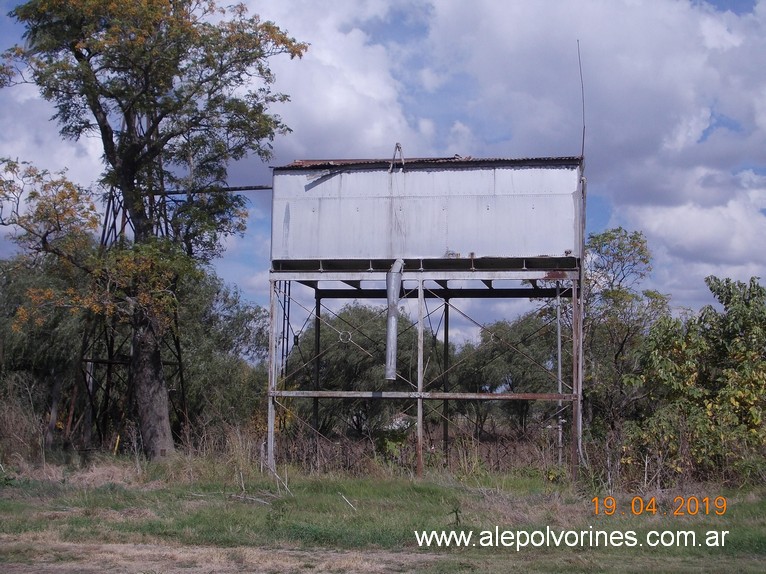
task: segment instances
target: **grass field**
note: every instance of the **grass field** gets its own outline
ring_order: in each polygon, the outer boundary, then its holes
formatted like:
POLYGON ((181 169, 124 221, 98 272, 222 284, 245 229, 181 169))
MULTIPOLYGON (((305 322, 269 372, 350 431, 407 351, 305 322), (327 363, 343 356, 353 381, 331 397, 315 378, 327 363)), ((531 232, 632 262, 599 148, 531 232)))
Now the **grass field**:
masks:
POLYGON ((252 469, 243 473, 214 462, 182 459, 170 465, 134 467, 127 461, 106 459, 80 470, 50 466, 0 474, 0 572, 142 572, 146 573, 263 572, 621 572, 766 572, 766 488, 728 489, 713 485, 696 485, 663 492, 627 493, 615 497, 614 515, 604 515, 604 494, 566 483, 550 483, 532 471, 507 475, 462 478, 434 474, 419 480, 383 472, 374 477, 308 476, 282 471, 280 480, 252 469), (542 534, 517 550, 515 531, 585 532, 585 544, 534 547, 542 534), (472 542, 466 547, 420 548, 414 531, 472 531, 472 542), (701 503, 696 515, 673 516, 677 497, 709 499, 707 514, 701 503), (605 530, 614 542, 632 532, 637 545, 631 547, 588 544, 588 535, 605 530), (689 538, 675 533, 694 531, 698 546, 688 547, 689 538), (712 505, 716 497, 726 497, 726 513, 712 505), (710 530, 718 535, 718 546, 705 545, 710 530), (502 531, 513 531, 515 538, 494 539, 502 531), (592 497, 600 496, 600 512, 596 516, 592 497), (658 534, 650 541, 661 543, 650 548, 647 537, 654 530, 658 534), (665 531, 665 543, 674 538, 672 546, 663 546, 659 533, 665 531), (652 496, 657 510, 648 511, 652 496), (720 532, 729 531, 721 545, 720 532))

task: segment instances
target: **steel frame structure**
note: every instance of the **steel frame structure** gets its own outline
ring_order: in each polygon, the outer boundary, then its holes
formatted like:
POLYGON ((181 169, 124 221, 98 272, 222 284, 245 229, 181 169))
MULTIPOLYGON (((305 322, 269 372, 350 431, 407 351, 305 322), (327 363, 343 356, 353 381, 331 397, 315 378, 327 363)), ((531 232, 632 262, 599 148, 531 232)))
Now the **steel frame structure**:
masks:
POLYGON ((408 400, 417 405, 416 474, 423 474, 424 432, 424 401, 442 401, 451 401, 542 400, 571 406, 570 470, 576 476, 581 446, 583 302, 582 298, 585 216, 585 182, 582 157, 546 158, 519 160, 456 158, 397 160, 391 160, 304 160, 274 170, 272 217, 272 264, 270 272, 270 308, 267 461, 270 470, 276 471, 276 415, 281 399, 314 399, 315 427, 320 399, 351 399, 408 400), (563 391, 561 367, 561 316, 557 312, 557 391, 545 393, 450 392, 446 384, 437 391, 425 379, 425 324, 427 299, 440 299, 445 307, 444 344, 446 364, 449 335, 449 311, 455 299, 557 299, 571 297, 572 383, 568 393, 563 391), (314 360, 315 380, 312 390, 289 389, 285 369, 291 348, 290 327, 291 283, 296 282, 313 290, 315 304, 313 312, 315 332, 315 357, 319 356, 322 300, 379 299, 391 301, 388 280, 393 273, 401 283, 401 297, 417 298, 417 374, 411 390, 342 391, 322 389, 318 359, 314 360))
MULTIPOLYGON (((286 375, 284 369, 290 346, 288 327, 291 299, 291 282, 297 282, 313 289, 316 306, 312 312, 316 327, 315 333, 318 345, 319 313, 323 299, 385 299, 385 289, 363 286, 369 283, 383 283, 386 277, 385 271, 270 271, 270 310, 267 453, 269 469, 276 470, 276 413, 281 398, 309 398, 317 400, 342 398, 353 399, 404 399, 413 401, 417 406, 416 427, 416 472, 419 477, 423 471, 424 436, 424 401, 475 401, 540 400, 571 404, 572 422, 569 463, 571 472, 576 476, 581 435, 582 357, 582 329, 581 270, 506 269, 463 271, 441 271, 409 270, 405 268, 402 273, 403 284, 415 285, 414 289, 403 289, 402 296, 417 298, 417 389, 410 391, 349 391, 321 390, 321 381, 314 390, 293 390, 285 388, 286 375), (424 374, 426 299, 440 299, 449 310, 451 299, 553 298, 558 297, 572 298, 572 389, 563 393, 559 371, 557 392, 541 393, 474 393, 427 390, 424 374), (561 287, 494 288, 495 283, 507 280, 556 283, 561 287), (468 281, 481 283, 483 287, 450 287, 451 282, 463 284, 468 281), (332 283, 341 281, 349 288, 335 288, 332 283)), ((447 319, 444 332, 445 341, 449 342, 449 324, 447 319)), ((560 323, 559 318, 558 357, 561 364, 560 323)))

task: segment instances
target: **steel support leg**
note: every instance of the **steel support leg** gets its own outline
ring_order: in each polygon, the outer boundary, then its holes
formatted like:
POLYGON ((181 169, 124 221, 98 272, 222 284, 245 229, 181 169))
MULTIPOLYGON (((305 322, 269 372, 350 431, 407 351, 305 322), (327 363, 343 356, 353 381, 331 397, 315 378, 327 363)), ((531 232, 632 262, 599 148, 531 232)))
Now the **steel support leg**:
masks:
POLYGON ((277 386, 277 374, 278 370, 277 359, 277 346, 279 339, 276 332, 278 323, 277 318, 277 281, 271 278, 270 283, 270 314, 269 347, 268 396, 267 433, 267 463, 268 467, 272 472, 276 472, 275 455, 275 425, 276 421, 275 410, 275 398, 273 394, 276 390, 277 386))
MULTIPOLYGON (((422 279, 418 279, 418 331, 417 336, 418 346, 417 369, 417 382, 418 394, 423 392, 424 388, 424 317, 425 303, 422 279)), ((421 394, 419 394, 417 401, 417 477, 423 477, 423 442, 424 438, 423 427, 423 399, 421 394)))

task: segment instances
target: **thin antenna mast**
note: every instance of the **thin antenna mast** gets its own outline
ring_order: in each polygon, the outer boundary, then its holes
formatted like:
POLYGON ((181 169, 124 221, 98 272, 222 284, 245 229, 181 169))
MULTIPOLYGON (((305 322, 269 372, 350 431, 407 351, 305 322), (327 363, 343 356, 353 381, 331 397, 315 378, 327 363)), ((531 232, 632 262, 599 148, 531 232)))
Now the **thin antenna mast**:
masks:
POLYGON ((579 38, 577 42, 578 61, 580 78, 581 88, 582 117, 582 131, 581 154, 581 158, 584 158, 585 141, 586 131, 585 108, 584 82, 583 78, 582 63, 579 38))

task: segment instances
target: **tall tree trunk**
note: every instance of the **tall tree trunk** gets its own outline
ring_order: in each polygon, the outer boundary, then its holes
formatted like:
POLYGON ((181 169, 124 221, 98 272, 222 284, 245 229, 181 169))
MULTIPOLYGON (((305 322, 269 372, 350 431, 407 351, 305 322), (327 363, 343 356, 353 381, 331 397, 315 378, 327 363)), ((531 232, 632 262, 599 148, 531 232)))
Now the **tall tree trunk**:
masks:
POLYGON ((169 456, 175 451, 169 418, 169 407, 168 392, 161 359, 161 339, 156 335, 149 319, 139 313, 134 323, 131 359, 131 373, 138 410, 139 423, 145 454, 152 460, 161 459, 169 456))
MULTIPOLYGON (((162 336, 157 333, 153 326, 152 318, 141 311, 135 311, 133 322, 133 330, 131 360, 131 374, 138 412, 139 423, 145 454, 152 460, 161 459, 171 455, 175 451, 169 417, 169 402, 168 391, 164 375, 161 357, 162 336)), ((138 245, 151 241, 153 237, 151 221, 146 211, 142 194, 135 184, 136 178, 135 159, 132 154, 127 154, 121 166, 120 186, 125 206, 134 227, 134 243, 138 245)), ((133 129, 132 122, 128 121, 129 129, 133 129)))

